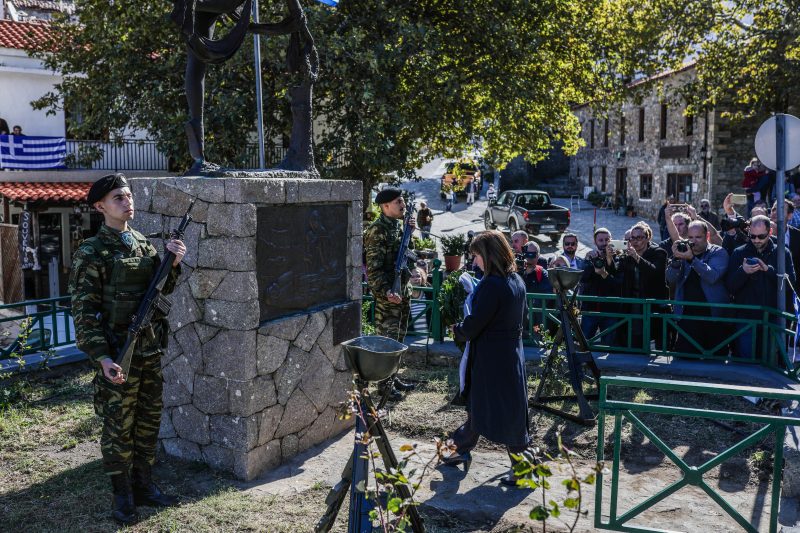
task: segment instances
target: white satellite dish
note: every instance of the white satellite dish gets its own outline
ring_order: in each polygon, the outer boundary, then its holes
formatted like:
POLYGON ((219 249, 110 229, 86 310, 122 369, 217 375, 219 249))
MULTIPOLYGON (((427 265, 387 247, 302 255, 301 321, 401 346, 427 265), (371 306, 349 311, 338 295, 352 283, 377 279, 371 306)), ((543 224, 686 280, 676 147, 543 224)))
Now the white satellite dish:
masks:
MULTIPOLYGON (((765 121, 758 130, 755 140, 755 152, 761 162, 768 168, 772 170, 777 170, 777 136, 776 129, 777 117, 773 116, 765 121)), ((800 119, 792 115, 783 115, 785 122, 785 164, 782 170, 787 171, 800 165, 800 119)))

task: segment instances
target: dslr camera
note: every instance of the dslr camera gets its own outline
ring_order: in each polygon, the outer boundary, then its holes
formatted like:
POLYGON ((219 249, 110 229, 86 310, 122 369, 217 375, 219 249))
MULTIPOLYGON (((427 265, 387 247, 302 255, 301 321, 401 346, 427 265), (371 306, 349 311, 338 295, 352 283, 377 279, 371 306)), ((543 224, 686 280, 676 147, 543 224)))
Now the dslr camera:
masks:
POLYGON ((527 258, 532 260, 538 258, 538 253, 534 251, 528 251, 526 250, 515 255, 515 260, 518 271, 521 271, 525 269, 525 264, 527 258))
POLYGON ((742 231, 746 231, 749 224, 749 221, 738 215, 735 220, 732 220, 726 216, 721 218, 720 217, 720 222, 721 230, 725 232, 729 231, 734 229, 742 231))
POLYGON ((603 256, 596 256, 591 259, 592 264, 594 268, 599 269, 605 268, 607 265, 605 255, 601 255, 603 256))
POLYGON ((688 241, 688 240, 683 239, 676 242, 676 248, 679 252, 683 253, 688 252, 690 248, 694 247, 694 243, 688 241))

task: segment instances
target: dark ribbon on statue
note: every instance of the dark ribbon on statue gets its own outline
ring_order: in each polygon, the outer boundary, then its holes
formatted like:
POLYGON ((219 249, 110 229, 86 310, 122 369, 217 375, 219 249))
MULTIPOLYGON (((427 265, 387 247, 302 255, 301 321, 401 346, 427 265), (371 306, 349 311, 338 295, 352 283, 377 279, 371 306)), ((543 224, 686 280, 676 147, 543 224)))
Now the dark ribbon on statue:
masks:
POLYGON ((231 13, 225 14, 237 23, 227 35, 219 39, 207 38, 197 34, 195 27, 196 9, 196 2, 192 0, 180 0, 175 3, 173 11, 169 18, 181 28, 182 32, 186 37, 187 44, 192 53, 202 62, 212 64, 222 63, 234 55, 242 45, 250 24, 252 9, 252 0, 247 0, 232 9, 231 13))

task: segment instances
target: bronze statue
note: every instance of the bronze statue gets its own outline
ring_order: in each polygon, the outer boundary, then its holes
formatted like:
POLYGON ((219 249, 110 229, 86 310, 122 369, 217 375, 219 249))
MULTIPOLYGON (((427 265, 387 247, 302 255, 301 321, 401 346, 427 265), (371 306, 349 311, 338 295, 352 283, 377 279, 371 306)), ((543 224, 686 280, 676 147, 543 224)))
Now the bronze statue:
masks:
POLYGON ((287 53, 288 70, 299 78, 299 83, 289 89, 292 114, 292 127, 289 150, 278 168, 287 170, 306 171, 315 171, 312 141, 312 89, 318 74, 318 54, 299 0, 286 0, 289 15, 280 22, 267 24, 251 22, 252 0, 174 0, 175 4, 170 18, 180 27, 187 43, 188 58, 185 77, 185 87, 189 108, 190 120, 186 123, 189 151, 195 162, 186 174, 208 174, 220 171, 220 166, 205 160, 204 149, 203 109, 204 105, 204 82, 207 65, 222 63, 231 57, 240 47, 248 31, 267 36, 291 35, 287 53), (213 29, 217 20, 223 16, 232 20, 235 24, 228 34, 218 39, 213 39, 213 29))

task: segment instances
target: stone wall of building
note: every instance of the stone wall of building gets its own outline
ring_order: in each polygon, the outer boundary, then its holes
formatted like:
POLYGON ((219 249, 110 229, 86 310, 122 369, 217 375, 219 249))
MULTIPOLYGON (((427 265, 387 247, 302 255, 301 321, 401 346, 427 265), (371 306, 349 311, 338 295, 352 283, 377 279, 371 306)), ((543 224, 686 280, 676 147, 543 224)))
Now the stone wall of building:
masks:
POLYGON ((582 125, 582 134, 586 144, 570 161, 570 176, 599 191, 617 195, 616 177, 619 170, 627 173, 625 196, 639 216, 655 218, 668 193, 679 194, 678 201, 691 203, 697 206, 701 198, 710 198, 715 209, 721 209, 723 199, 728 192, 739 192, 742 171, 753 154, 753 140, 760 121, 744 123, 734 129, 714 111, 694 117, 690 127, 685 114, 686 105, 678 90, 695 78, 694 68, 690 67, 631 86, 631 97, 620 108, 610 111, 607 117, 595 112, 588 104, 574 109, 582 125), (689 190, 667 190, 669 174, 690 175, 689 190), (652 176, 650 197, 642 197, 642 176, 652 176), (666 104, 666 138, 661 138, 662 104, 666 104), (644 139, 639 141, 640 110, 644 110, 644 139), (623 117, 625 122, 625 139, 620 138, 623 117), (594 148, 591 141, 592 120, 594 123, 594 148), (606 175, 606 186, 602 187, 603 168, 606 175), (606 119, 608 123, 608 141, 606 145, 606 119), (593 180, 589 184, 590 167, 593 180))
POLYGON ((360 182, 298 179, 278 176, 273 178, 182 178, 134 179, 130 182, 138 205, 134 227, 145 233, 167 231, 175 227, 193 197, 196 201, 185 239, 188 250, 172 300, 170 343, 162 363, 164 375, 164 409, 160 436, 163 452, 183 459, 201 461, 247 480, 345 429, 350 423, 338 420, 336 410, 352 386, 341 346, 334 344, 334 309, 356 305, 360 312, 361 289, 362 207, 360 182), (264 323, 259 322, 259 298, 264 289, 257 286, 256 209, 265 205, 347 204, 347 223, 346 300, 264 323))

